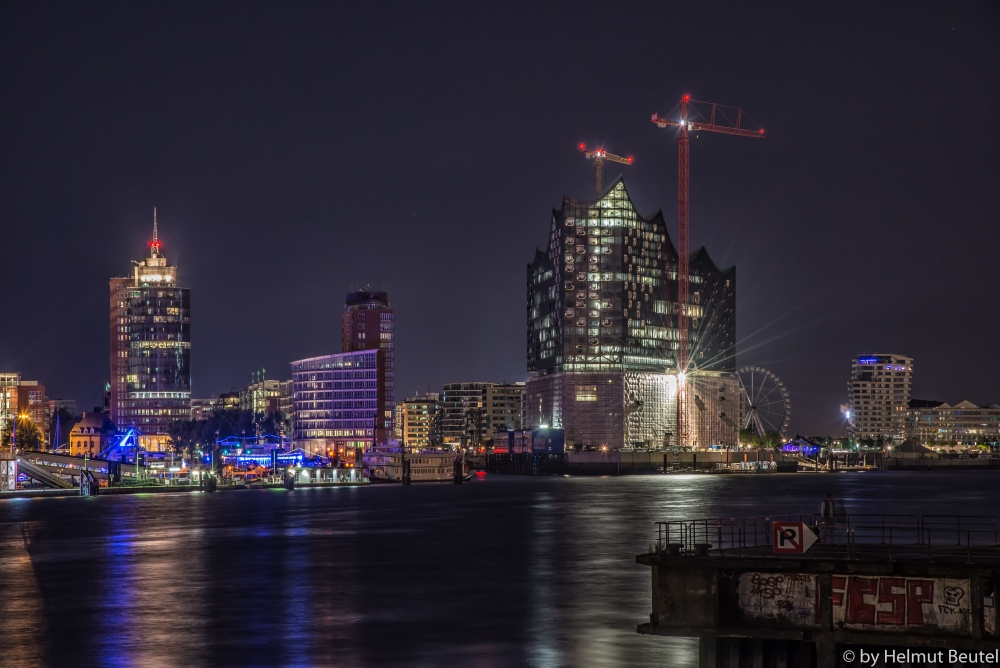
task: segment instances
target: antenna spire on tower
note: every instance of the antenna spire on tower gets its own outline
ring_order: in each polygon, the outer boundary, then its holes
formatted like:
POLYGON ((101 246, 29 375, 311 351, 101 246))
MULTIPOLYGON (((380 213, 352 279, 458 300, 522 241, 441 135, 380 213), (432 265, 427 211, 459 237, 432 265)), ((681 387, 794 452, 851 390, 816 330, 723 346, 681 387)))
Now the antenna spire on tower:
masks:
POLYGON ((157 222, 156 207, 154 207, 154 222, 153 241, 155 244, 158 240, 157 227, 157 222))

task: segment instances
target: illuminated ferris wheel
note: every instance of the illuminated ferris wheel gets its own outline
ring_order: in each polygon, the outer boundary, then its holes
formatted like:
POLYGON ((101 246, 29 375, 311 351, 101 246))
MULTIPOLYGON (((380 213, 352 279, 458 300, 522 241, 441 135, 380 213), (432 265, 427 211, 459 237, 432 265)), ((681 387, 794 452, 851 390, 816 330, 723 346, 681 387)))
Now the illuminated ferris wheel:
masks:
POLYGON ((788 393, 782 381, 772 372, 762 367, 744 367, 736 370, 741 386, 743 407, 742 428, 753 429, 762 439, 767 431, 777 432, 783 436, 790 420, 790 401, 788 393))

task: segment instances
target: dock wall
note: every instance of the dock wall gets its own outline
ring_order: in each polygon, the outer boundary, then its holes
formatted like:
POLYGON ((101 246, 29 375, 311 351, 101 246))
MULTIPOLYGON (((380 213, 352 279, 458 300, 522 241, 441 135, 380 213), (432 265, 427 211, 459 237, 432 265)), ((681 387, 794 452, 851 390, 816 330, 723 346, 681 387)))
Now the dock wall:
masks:
POLYGON ((668 470, 679 472, 701 470, 714 470, 719 465, 737 464, 741 462, 774 462, 778 472, 795 472, 798 468, 797 460, 771 451, 737 452, 733 451, 678 452, 647 451, 571 451, 561 455, 505 454, 493 454, 468 458, 473 466, 489 472, 528 475, 562 474, 581 475, 622 475, 663 473, 668 470))
POLYGON ((858 664, 843 661, 844 654, 866 648, 882 653, 885 648, 1000 652, 995 603, 1000 579, 1000 566, 932 562, 805 560, 792 559, 646 555, 637 556, 637 562, 652 567, 652 611, 649 622, 638 626, 639 634, 700 638, 700 666, 707 668, 751 666, 762 668, 794 666, 828 668, 858 664))

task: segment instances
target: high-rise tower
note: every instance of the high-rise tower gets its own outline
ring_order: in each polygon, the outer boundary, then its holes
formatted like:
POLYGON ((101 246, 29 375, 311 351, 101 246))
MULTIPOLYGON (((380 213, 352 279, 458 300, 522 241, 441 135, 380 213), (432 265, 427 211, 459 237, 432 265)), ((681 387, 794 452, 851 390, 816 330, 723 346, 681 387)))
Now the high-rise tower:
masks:
MULTIPOLYGON (((621 178, 593 202, 578 202, 565 197, 561 209, 552 213, 547 251, 539 250, 527 270, 528 371, 536 375, 528 380, 524 425, 564 428, 567 445, 610 448, 661 447, 677 443, 677 360, 679 347, 678 258, 661 211, 647 218, 637 213, 621 178)), ((727 424, 735 445, 735 410, 708 415, 710 402, 700 401, 707 393, 734 403, 739 395, 735 375, 735 267, 719 270, 703 248, 691 253, 688 314, 690 318, 688 384, 697 383, 695 401, 689 402, 688 415, 694 425, 713 420, 727 424)))
POLYGON ((133 276, 110 279, 110 320, 111 350, 110 397, 111 419, 120 429, 134 424, 140 434, 140 443, 150 449, 166 449, 168 440, 167 429, 171 422, 190 419, 190 290, 177 286, 177 268, 169 265, 161 252, 155 208, 153 238, 149 245, 149 258, 134 263, 133 276))
POLYGON ((346 294, 345 306, 342 315, 342 353, 379 349, 384 350, 385 370, 384 384, 385 388, 383 413, 379 420, 384 422, 383 427, 391 432, 394 418, 394 316, 386 291, 373 291, 368 285, 361 290, 346 294))
POLYGON ((900 441, 904 438, 906 412, 909 405, 913 370, 913 359, 899 354, 870 353, 860 355, 852 361, 851 379, 848 383, 849 409, 849 435, 857 439, 869 439, 873 441, 889 439, 900 441))

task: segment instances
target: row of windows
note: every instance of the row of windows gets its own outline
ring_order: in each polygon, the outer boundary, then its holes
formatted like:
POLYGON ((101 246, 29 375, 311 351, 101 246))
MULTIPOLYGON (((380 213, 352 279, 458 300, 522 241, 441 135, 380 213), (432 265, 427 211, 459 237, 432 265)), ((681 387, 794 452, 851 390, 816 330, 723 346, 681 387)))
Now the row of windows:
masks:
MULTIPOLYGON (((301 386, 311 381, 325 381, 336 380, 357 381, 361 379, 373 379, 377 378, 377 372, 374 369, 370 370, 364 370, 333 372, 328 372, 301 374, 297 376, 293 374, 293 379, 297 385, 301 386)), ((345 383, 345 387, 351 383, 345 383)))
MULTIPOLYGON (((316 371, 330 369, 344 369, 351 370, 376 368, 376 351, 365 351, 363 352, 332 356, 338 359, 322 358, 293 362, 292 367, 293 372, 299 372, 316 371)), ((308 379, 315 380, 318 374, 310 374, 308 379)), ((340 373, 350 373, 346 371, 340 373)), ((327 374, 327 378, 332 377, 327 374)))
POLYGON ((310 438, 321 438, 325 437, 330 438, 343 437, 352 438, 367 437, 371 438, 372 434, 372 429, 303 429, 295 431, 295 439, 310 438))

